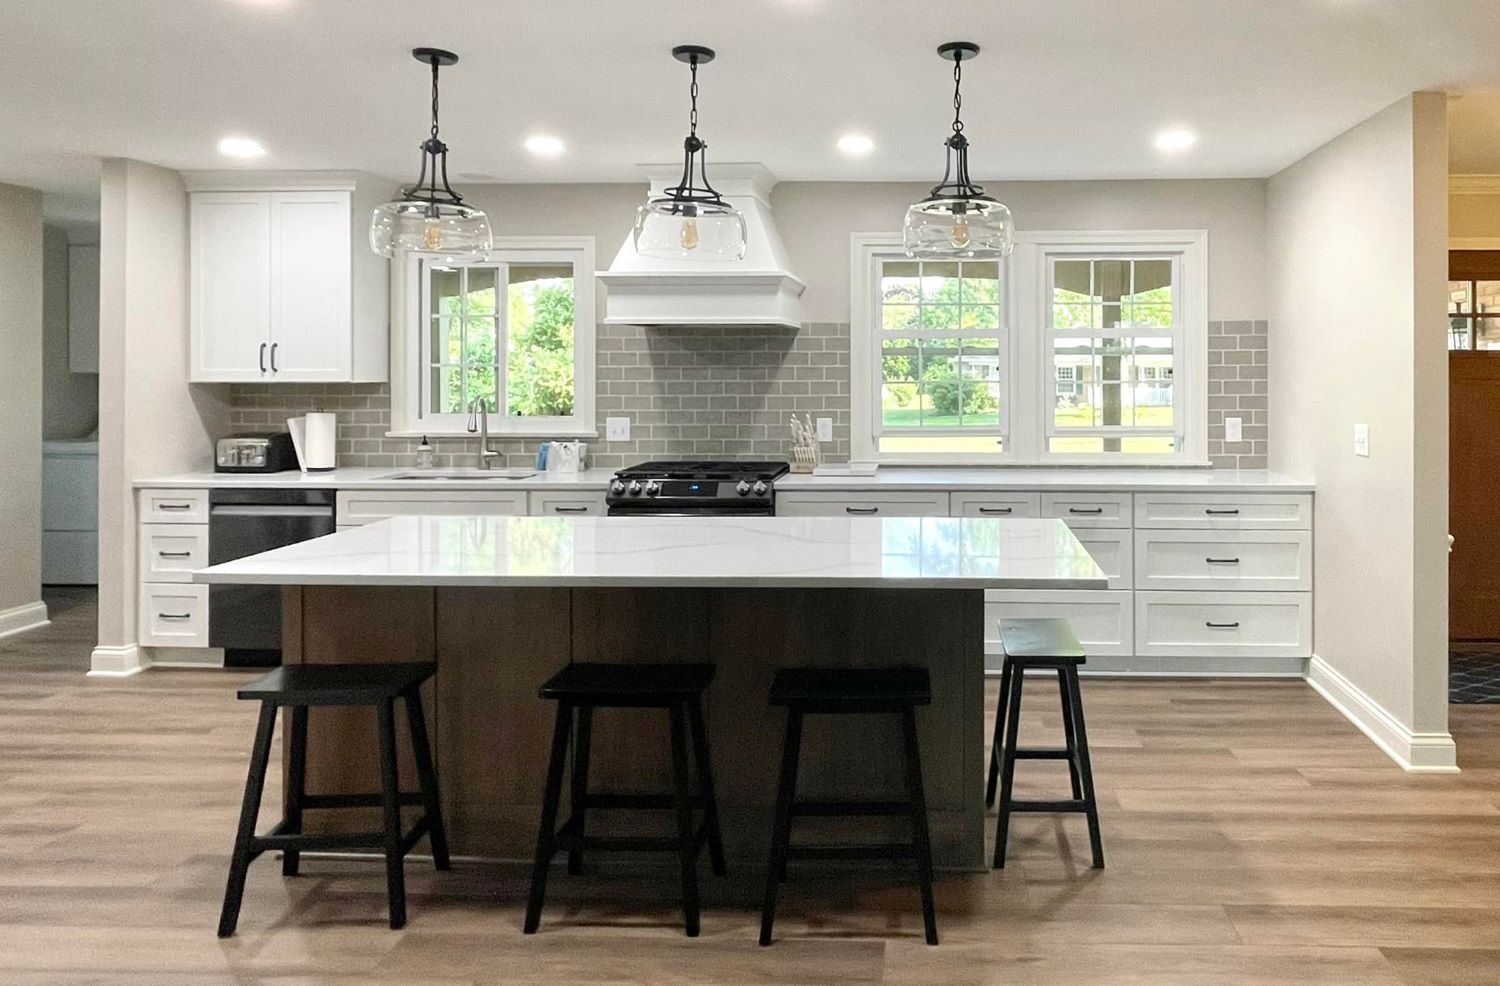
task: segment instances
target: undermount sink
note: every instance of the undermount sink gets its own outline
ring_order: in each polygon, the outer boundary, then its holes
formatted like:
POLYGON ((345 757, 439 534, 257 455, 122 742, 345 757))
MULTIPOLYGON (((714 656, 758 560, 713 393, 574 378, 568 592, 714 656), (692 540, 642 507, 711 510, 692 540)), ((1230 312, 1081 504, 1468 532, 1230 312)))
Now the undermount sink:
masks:
POLYGON ((381 477, 384 480, 435 480, 462 481, 481 480, 510 481, 527 479, 537 475, 536 470, 520 468, 512 469, 495 469, 483 470, 475 468, 459 468, 457 469, 434 469, 400 472, 381 477))

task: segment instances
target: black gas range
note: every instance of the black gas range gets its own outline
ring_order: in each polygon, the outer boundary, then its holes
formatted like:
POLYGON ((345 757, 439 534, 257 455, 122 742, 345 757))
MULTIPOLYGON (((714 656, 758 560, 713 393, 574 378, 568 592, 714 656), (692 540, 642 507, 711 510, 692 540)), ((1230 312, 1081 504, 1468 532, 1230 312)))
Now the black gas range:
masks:
POLYGON ((621 470, 615 474, 606 495, 609 515, 692 516, 721 515, 774 515, 774 481, 789 471, 787 462, 729 461, 650 461, 621 470))

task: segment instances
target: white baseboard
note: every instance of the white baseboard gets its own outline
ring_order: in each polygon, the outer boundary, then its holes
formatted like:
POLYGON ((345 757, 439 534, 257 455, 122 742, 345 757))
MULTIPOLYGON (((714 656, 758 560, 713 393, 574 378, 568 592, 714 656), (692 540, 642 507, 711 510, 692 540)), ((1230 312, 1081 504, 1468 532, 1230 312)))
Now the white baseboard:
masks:
POLYGON ((44 626, 49 625, 48 611, 44 602, 36 601, 0 611, 0 639, 44 626))
POLYGON ((1323 659, 1315 655, 1310 662, 1307 675, 1308 683, 1398 764, 1408 772, 1458 773, 1455 743, 1450 733, 1415 733, 1323 659))
POLYGON ((225 657, 223 648, 177 648, 155 647, 149 649, 148 665, 154 669, 223 669, 225 657))
POLYGON ((141 672, 152 665, 144 649, 135 644, 112 646, 96 646, 91 654, 91 669, 86 673, 90 677, 128 677, 141 672))

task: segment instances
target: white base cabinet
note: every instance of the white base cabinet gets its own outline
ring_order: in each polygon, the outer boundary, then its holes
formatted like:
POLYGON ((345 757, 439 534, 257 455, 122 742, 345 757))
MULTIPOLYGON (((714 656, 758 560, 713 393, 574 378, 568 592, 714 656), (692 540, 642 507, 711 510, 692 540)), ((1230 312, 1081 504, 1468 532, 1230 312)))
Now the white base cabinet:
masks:
POLYGON ((1193 656, 1262 658, 1310 656, 1312 624, 1311 597, 1306 593, 1252 592, 1173 592, 1141 591, 1135 592, 1136 630, 1135 653, 1147 656, 1193 656))

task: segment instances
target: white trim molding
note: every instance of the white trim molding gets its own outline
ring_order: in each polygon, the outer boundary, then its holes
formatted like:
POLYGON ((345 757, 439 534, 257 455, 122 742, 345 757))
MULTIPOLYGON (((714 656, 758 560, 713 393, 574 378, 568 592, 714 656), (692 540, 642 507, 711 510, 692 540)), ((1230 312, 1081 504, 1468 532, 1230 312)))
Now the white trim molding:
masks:
POLYGON ((91 655, 91 668, 87 673, 87 677, 106 677, 119 678, 132 676, 151 666, 151 662, 145 649, 135 644, 113 646, 100 645, 95 647, 91 655))
POLYGON ((0 639, 44 626, 49 624, 48 610, 44 602, 36 601, 0 611, 0 639))
POLYGON ((1450 733, 1415 733, 1321 657, 1314 655, 1310 662, 1306 679, 1311 686, 1383 751, 1407 771, 1417 773, 1457 773, 1456 746, 1450 733))

